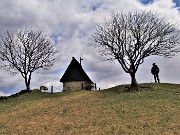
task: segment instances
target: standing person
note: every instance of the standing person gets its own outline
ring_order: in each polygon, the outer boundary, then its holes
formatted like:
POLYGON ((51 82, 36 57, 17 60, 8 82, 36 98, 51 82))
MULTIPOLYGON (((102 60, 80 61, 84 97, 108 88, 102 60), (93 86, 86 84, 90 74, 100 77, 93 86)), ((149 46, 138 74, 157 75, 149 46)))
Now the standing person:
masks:
POLYGON ((157 82, 160 83, 159 77, 158 73, 159 75, 159 70, 158 66, 154 63, 153 62, 153 67, 151 68, 151 72, 154 76, 154 78, 155 82, 159 81, 157 82))

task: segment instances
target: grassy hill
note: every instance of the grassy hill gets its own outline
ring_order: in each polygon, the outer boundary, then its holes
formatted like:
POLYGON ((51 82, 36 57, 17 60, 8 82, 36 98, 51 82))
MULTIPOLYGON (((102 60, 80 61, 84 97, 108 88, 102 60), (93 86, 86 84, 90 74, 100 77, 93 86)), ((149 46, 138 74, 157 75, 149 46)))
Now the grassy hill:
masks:
POLYGON ((13 98, 2 100, 0 102, 0 134, 10 134, 19 135, 23 134, 30 135, 60 135, 64 134, 68 135, 72 134, 107 135, 121 135, 125 134, 150 135, 180 135, 180 85, 170 84, 143 84, 142 91, 135 93, 125 93, 126 86, 119 86, 101 91, 86 91, 68 92, 52 94, 48 93, 43 93, 36 91, 13 98))

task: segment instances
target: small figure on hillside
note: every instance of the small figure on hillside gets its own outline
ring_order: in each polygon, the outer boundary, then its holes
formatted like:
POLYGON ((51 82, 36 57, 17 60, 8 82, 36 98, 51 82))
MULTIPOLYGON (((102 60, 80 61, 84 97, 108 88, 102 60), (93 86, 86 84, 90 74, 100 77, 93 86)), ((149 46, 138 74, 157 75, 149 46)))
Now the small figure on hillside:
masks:
POLYGON ((153 62, 153 67, 151 68, 151 72, 154 76, 154 78, 155 82, 156 82, 160 83, 159 77, 158 73, 159 75, 159 67, 154 63, 153 62))

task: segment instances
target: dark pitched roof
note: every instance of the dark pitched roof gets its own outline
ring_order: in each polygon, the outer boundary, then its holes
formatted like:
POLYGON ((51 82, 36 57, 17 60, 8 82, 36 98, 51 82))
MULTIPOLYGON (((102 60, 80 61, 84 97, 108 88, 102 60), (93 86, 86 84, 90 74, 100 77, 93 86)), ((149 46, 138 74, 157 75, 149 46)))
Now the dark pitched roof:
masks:
POLYGON ((80 81, 86 81, 92 84, 93 84, 93 83, 86 73, 85 72, 79 62, 73 57, 72 56, 72 60, 65 72, 64 74, 60 80, 60 82, 65 82, 80 81))

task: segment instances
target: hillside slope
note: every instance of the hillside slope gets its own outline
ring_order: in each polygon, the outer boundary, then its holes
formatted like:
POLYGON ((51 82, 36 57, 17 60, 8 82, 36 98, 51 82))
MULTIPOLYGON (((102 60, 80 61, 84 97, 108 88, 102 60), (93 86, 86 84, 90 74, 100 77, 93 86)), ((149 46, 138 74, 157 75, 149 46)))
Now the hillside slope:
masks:
POLYGON ((122 91, 127 88, 124 86, 119 86, 101 91, 86 91, 68 92, 52 94, 37 92, 21 95, 18 97, 0 101, 0 134, 14 134, 38 135, 43 134, 43 135, 80 134, 95 134, 99 135, 104 134, 112 135, 117 134, 117 135, 130 134, 146 135, 157 134, 180 134, 180 85, 170 84, 143 84, 142 92, 132 93, 127 93, 122 91))

